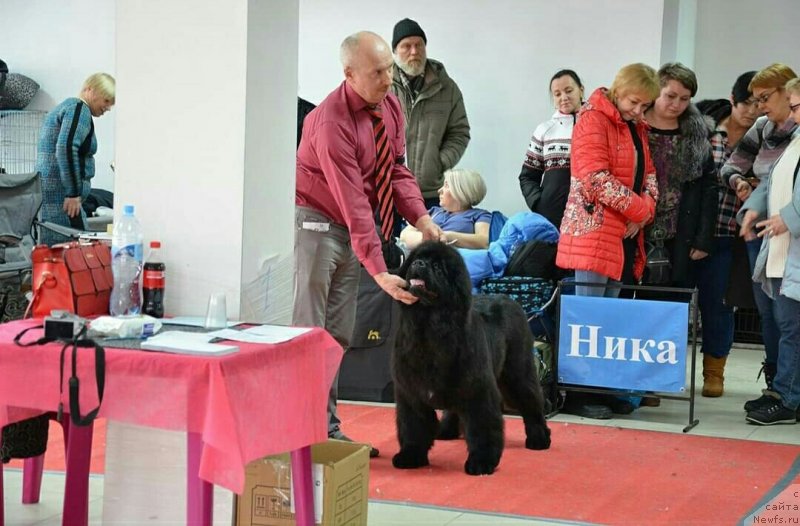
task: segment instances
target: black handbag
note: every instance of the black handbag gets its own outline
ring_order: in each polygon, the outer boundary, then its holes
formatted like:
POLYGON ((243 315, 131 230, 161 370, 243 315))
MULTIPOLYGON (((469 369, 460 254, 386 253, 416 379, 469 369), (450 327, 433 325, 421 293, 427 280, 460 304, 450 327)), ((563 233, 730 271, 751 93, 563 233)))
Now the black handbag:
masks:
POLYGON ((670 255, 668 249, 664 244, 663 238, 651 241, 645 241, 646 251, 646 257, 645 272, 643 278, 644 283, 648 285, 668 285, 671 281, 671 266, 670 255))
POLYGON ((50 415, 44 414, 38 416, 10 424, 2 428, 2 435, 0 439, 0 462, 6 463, 13 458, 22 459, 40 456, 45 453, 47 446, 50 415))

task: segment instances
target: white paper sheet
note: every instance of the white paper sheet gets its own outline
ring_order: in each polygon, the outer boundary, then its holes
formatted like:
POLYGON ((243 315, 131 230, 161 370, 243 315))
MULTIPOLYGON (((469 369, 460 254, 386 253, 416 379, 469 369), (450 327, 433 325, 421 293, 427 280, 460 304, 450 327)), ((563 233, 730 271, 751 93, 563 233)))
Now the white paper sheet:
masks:
POLYGON ((142 342, 141 346, 142 350, 161 351, 180 354, 215 356, 228 354, 239 351, 239 346, 229 344, 222 344, 208 343, 212 336, 207 333, 195 333, 176 331, 166 331, 153 336, 142 342))

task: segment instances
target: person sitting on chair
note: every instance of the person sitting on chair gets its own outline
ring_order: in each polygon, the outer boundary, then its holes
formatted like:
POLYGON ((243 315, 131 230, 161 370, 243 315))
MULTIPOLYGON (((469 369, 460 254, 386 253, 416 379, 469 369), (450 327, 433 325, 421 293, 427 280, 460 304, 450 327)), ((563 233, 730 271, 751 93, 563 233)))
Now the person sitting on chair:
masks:
MULTIPOLYGON (((482 201, 486 193, 486 185, 480 174, 476 171, 460 169, 452 169, 445 172, 443 186, 438 190, 440 206, 433 206, 429 212, 432 219, 444 232, 448 243, 460 248, 484 249, 488 247, 492 213, 486 210, 474 207, 482 201)), ((412 226, 408 226, 401 231, 400 238, 410 250, 414 248, 422 242, 422 233, 412 226)))

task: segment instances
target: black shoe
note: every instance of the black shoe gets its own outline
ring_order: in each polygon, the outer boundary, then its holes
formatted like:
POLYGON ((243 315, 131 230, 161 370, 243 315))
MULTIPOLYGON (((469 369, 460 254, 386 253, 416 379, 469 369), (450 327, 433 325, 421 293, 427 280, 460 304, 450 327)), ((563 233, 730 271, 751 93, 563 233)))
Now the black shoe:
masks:
POLYGON ((774 401, 778 400, 777 396, 770 394, 766 391, 759 398, 747 401, 744 405, 744 410, 748 412, 755 411, 768 406, 772 405, 774 401))
POLYGON ((591 419, 611 419, 613 414, 611 408, 605 405, 595 404, 574 404, 566 403, 562 409, 561 412, 591 419))
MULTIPOLYGON (((332 439, 345 441, 350 442, 356 442, 350 438, 343 433, 339 430, 335 431, 336 432, 329 433, 329 438, 332 439)), ((377 448, 370 446, 370 450, 369 457, 371 458, 375 458, 379 456, 379 451, 377 448)))
POLYGON ((616 398, 612 399, 614 400, 609 400, 609 407, 614 414, 627 415, 633 413, 637 407, 634 404, 627 400, 616 398))
POLYGON ((746 420, 752 423, 759 425, 790 424, 795 424, 797 421, 797 410, 791 409, 784 406, 780 400, 772 399, 774 401, 769 405, 747 413, 746 420))

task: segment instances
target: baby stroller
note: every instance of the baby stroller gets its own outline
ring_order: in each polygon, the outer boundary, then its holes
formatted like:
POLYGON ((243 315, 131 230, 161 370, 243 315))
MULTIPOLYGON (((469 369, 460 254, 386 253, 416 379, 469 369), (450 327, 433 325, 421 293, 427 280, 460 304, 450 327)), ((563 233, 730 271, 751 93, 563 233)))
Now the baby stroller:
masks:
POLYGON ((526 262, 526 269, 515 265, 513 257, 503 277, 483 279, 479 291, 484 294, 505 294, 517 302, 521 306, 528 317, 528 325, 535 339, 534 360, 545 397, 546 412, 551 413, 561 405, 561 398, 557 388, 556 373, 554 365, 555 319, 555 311, 557 291, 557 280, 561 277, 555 268, 555 244, 537 241, 531 241, 517 250, 521 252, 517 260, 526 262), (529 275, 509 275, 520 273, 529 275))
POLYGON ((12 174, 3 172, 0 176, 0 273, 14 272, 18 274, 21 283, 25 273, 31 271, 31 252, 35 244, 34 233, 34 227, 37 215, 42 202, 41 185, 38 173, 12 174))

